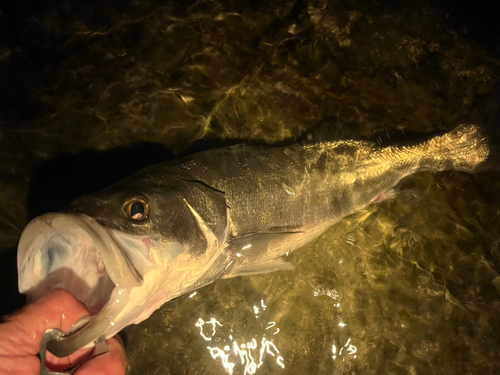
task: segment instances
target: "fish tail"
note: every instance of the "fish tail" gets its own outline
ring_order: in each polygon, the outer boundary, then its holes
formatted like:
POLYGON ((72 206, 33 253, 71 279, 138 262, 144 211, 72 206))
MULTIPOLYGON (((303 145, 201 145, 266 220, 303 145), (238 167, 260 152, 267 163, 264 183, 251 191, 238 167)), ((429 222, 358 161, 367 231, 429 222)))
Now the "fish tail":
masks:
POLYGON ((475 124, 462 124, 450 132, 432 139, 428 141, 428 146, 434 162, 434 169, 441 170, 456 170, 469 173, 478 172, 489 158, 492 152, 488 138, 482 128, 475 124))
POLYGON ((445 135, 448 139, 447 143, 456 145, 451 151, 450 156, 453 161, 453 168, 461 171, 470 172, 500 171, 500 91, 500 83, 497 83, 479 104, 468 118, 463 119, 462 124, 451 132, 445 135))

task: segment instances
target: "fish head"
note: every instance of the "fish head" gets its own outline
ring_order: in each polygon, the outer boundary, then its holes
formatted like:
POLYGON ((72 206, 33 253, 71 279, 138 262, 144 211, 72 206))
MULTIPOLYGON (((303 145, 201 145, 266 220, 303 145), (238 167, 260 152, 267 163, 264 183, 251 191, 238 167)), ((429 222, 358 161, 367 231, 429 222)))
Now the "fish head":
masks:
POLYGON ((18 249, 19 290, 31 300, 37 299, 57 288, 66 289, 86 305, 92 316, 86 324, 60 342, 50 350, 58 356, 65 356, 88 345, 101 336, 110 337, 129 324, 141 322, 165 302, 190 291, 211 281, 206 279, 213 264, 223 251, 228 233, 228 217, 224 194, 200 182, 180 179, 176 176, 167 177, 148 173, 140 173, 104 191, 77 199, 72 205, 69 212, 47 214, 36 218, 30 222, 23 232, 18 249))
POLYGON ((206 251, 207 241, 196 217, 193 213, 193 209, 208 220, 217 222, 212 229, 220 235, 224 233, 224 225, 226 221, 225 202, 223 194, 207 187, 203 189, 201 184, 172 177, 165 180, 164 176, 160 179, 155 175, 145 174, 130 178, 117 185, 98 193, 85 196, 74 201, 71 205, 71 210, 76 213, 85 215, 92 218, 103 227, 108 228, 123 246, 126 253, 135 246, 145 244, 147 248, 153 249, 153 254, 158 256, 158 261, 176 258, 180 253, 185 252, 194 255, 201 255, 206 251), (209 208, 215 205, 219 210, 209 208), (131 242, 131 238, 136 239, 131 242))

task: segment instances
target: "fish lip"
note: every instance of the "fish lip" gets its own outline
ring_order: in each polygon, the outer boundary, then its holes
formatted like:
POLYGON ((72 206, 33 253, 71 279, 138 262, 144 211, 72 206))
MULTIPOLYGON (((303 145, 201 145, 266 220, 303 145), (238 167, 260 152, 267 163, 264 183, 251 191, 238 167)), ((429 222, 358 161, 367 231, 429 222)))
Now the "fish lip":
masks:
MULTIPOLYGON (((37 264, 54 237, 59 236, 67 242, 65 251, 72 255, 68 250, 80 240, 86 243, 81 247, 90 246, 88 252, 93 254, 95 259, 101 259, 104 264, 102 272, 102 277, 110 279, 112 283, 112 290, 99 301, 101 306, 95 310, 86 323, 71 331, 55 344, 49 345, 49 350, 54 354, 61 357, 67 356, 82 347, 87 346, 106 332, 113 324, 113 316, 118 316, 127 303, 129 291, 133 288, 142 285, 142 277, 120 247, 112 233, 111 229, 104 227, 91 217, 77 213, 57 213, 43 215, 32 220, 22 233, 18 248, 17 260, 18 270, 18 282, 20 292, 39 297, 54 289, 48 281, 55 271, 48 269, 46 273, 36 274, 37 264), (104 310, 113 312, 108 319, 96 319, 104 310), (29 277, 31 270, 35 275, 34 279, 29 277), (90 327, 95 327, 88 333, 90 327)), ((94 293, 99 284, 89 286, 91 298, 94 293)), ((91 274, 96 268, 89 267, 91 274)), ((82 283, 89 281, 83 278, 82 283)), ((42 265, 37 268, 43 270, 42 265)))
MULTIPOLYGON (((17 265, 19 270, 23 270, 25 266, 30 266, 29 261, 41 261, 34 259, 28 259, 31 254, 39 255, 40 249, 57 235, 68 243, 63 246, 78 245, 80 240, 90 242, 92 250, 96 251, 104 263, 105 271, 110 277, 114 284, 118 286, 138 286, 142 284, 142 277, 130 261, 112 234, 111 230, 101 225, 93 218, 83 214, 75 213, 51 213, 38 217, 31 221, 22 233, 19 243, 17 257, 17 265), (79 229, 81 233, 76 233, 79 229)), ((20 272, 18 281, 20 293, 27 291, 28 287, 22 280, 22 272, 20 272)))
POLYGON ((58 214, 50 213, 33 219, 25 228, 19 241, 17 256, 18 278, 19 291, 28 295, 29 302, 40 297, 41 289, 48 292, 56 288, 68 289, 75 295, 80 296, 80 300, 85 303, 85 291, 61 287, 66 283, 64 276, 70 276, 69 284, 73 285, 75 281, 85 289, 90 289, 96 286, 91 282, 109 276, 93 237, 88 230, 93 226, 92 219, 83 215, 71 213, 58 214), (71 260, 89 261, 89 257, 85 254, 89 254, 94 262, 88 267, 80 267, 71 260), (55 254, 56 259, 52 259, 51 255, 54 248, 61 250, 55 254), (85 276, 95 276, 92 281, 85 276), (62 262, 56 257, 67 258, 62 262), (82 272, 75 271, 75 266, 79 268, 82 272), (49 280, 56 278, 55 284, 49 280), (47 264, 46 260, 47 256, 49 260, 47 264), (80 259, 83 254, 84 259, 80 259), (74 280, 70 280, 72 275, 74 280), (81 223, 85 223, 82 227, 81 223))
POLYGON ((72 329, 60 338, 53 340, 47 342, 47 349, 53 354, 58 357, 66 357, 74 353, 78 350, 89 346, 96 342, 99 338, 103 337, 106 339, 111 336, 106 333, 115 326, 114 320, 122 311, 127 306, 129 294, 131 288, 120 288, 116 285, 109 299, 99 313, 84 318, 82 322, 79 320, 74 324, 72 329))

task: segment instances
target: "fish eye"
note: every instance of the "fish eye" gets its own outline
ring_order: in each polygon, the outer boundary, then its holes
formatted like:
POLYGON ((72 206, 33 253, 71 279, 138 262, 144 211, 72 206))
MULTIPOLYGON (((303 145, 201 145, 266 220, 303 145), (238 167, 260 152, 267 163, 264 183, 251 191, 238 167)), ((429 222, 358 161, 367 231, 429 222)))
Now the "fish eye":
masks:
POLYGON ((140 198, 133 198, 125 203, 124 210, 128 218, 135 221, 139 222, 144 220, 147 218, 149 211, 149 205, 144 199, 140 198))

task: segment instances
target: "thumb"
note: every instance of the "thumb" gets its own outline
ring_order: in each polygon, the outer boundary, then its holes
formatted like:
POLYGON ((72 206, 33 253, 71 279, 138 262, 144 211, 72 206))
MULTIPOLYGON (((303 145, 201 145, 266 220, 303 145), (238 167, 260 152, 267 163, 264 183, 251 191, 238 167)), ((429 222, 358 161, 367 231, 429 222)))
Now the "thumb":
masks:
POLYGON ((56 328, 68 331, 74 322, 80 318, 88 315, 88 312, 83 304, 80 302, 67 291, 58 290, 27 306, 19 311, 5 318, 5 323, 0 325, 0 355, 13 355, 18 356, 35 355, 38 353, 43 336, 46 330, 52 328, 56 328))

